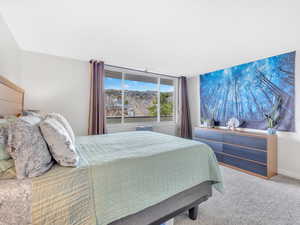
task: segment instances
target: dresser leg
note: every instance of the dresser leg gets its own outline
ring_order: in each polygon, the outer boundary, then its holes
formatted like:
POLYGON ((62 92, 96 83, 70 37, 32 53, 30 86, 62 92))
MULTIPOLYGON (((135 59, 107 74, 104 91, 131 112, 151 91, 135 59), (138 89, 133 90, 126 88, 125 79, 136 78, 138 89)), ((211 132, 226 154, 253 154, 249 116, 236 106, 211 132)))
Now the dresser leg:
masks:
POLYGON ((189 218, 192 220, 196 220, 198 215, 198 206, 196 206, 190 209, 189 210, 189 218))

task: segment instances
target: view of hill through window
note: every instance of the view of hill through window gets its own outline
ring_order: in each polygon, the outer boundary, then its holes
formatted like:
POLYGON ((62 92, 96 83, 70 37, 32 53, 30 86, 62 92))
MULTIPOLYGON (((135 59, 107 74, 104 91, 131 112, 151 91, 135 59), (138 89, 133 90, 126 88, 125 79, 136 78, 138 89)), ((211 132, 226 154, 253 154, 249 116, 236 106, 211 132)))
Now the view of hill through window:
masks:
POLYGON ((123 82, 122 79, 122 73, 116 72, 106 71, 105 83, 106 115, 108 123, 121 123, 122 119, 122 105, 123 107, 124 122, 127 123, 135 122, 156 121, 158 120, 158 102, 160 105, 159 109, 161 121, 173 121, 174 95, 174 84, 172 79, 160 78, 159 93, 158 90, 158 77, 144 76, 129 74, 125 74, 123 82), (122 101, 122 91, 124 91, 124 98, 122 101))

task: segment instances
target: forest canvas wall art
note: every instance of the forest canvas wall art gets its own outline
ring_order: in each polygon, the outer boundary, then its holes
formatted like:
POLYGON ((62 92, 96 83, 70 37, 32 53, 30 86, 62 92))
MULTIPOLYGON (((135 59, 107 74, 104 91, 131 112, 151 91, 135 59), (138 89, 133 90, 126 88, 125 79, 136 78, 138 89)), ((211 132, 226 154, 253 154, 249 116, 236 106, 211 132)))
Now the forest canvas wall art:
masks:
POLYGON ((221 126, 226 126, 227 121, 231 118, 235 117, 242 121, 242 127, 248 128, 259 129, 263 130, 267 128, 267 123, 265 117, 266 114, 270 114, 276 106, 280 114, 277 130, 286 131, 295 131, 295 62, 296 52, 292 52, 283 54, 217 71, 200 75, 200 103, 201 119, 213 119, 221 126))

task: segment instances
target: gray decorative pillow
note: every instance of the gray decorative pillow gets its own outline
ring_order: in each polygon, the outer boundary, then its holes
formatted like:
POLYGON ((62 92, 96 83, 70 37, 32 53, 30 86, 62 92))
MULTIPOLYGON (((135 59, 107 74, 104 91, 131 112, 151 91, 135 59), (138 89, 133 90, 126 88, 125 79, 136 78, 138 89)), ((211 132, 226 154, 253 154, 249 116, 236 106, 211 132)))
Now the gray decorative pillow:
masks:
POLYGON ((48 113, 45 118, 48 119, 46 118, 51 118, 57 120, 65 129, 69 135, 73 144, 75 144, 75 136, 72 128, 67 120, 61 115, 57 113, 48 113))
POLYGON ((41 119, 37 117, 31 116, 27 116, 25 117, 21 117, 15 121, 9 124, 8 133, 8 150, 15 162, 16 171, 18 179, 22 179, 28 177, 34 177, 39 176, 43 174, 51 168, 53 164, 53 160, 49 151, 46 143, 40 131, 39 126, 41 119))
POLYGON ((44 137, 49 147, 53 157, 60 165, 65 166, 76 166, 79 160, 79 158, 76 152, 75 147, 68 133, 62 124, 55 119, 51 118, 46 119, 40 123, 40 127, 44 137))

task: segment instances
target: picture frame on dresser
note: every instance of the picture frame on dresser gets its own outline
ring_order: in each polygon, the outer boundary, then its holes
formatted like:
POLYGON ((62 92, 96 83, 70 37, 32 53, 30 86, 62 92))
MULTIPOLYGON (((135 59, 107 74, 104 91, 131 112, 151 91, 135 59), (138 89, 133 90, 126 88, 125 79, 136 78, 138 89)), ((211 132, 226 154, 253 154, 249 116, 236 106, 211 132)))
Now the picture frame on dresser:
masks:
POLYGON ((218 160, 221 165, 263 178, 268 179, 277 174, 277 134, 270 135, 262 133, 251 132, 213 128, 194 127, 194 140, 202 142, 210 146, 214 152, 218 160))

